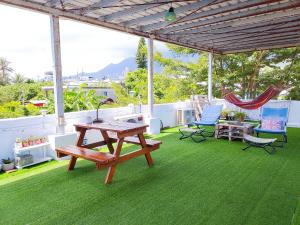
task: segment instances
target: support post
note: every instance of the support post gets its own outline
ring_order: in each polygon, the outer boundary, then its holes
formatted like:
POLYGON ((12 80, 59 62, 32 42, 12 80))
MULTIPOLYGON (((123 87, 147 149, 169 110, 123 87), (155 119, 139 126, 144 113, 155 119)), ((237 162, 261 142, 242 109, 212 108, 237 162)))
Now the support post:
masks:
POLYGON ((208 99, 209 103, 211 102, 213 97, 212 94, 212 74, 213 58, 213 53, 209 53, 208 58, 208 99))
POLYGON ((154 117, 153 116, 153 107, 154 103, 153 88, 153 39, 149 38, 148 41, 148 113, 150 118, 154 117))
POLYGON ((65 124, 64 123, 64 109, 63 90, 62 73, 61 54, 60 39, 59 22, 59 18, 58 16, 50 15, 51 37, 52 58, 54 75, 53 77, 54 87, 55 112, 57 120, 57 122, 58 127, 60 127, 65 124))
POLYGON ((150 38, 148 40, 148 118, 146 118, 146 122, 149 126, 147 130, 147 133, 152 134, 159 134, 160 132, 160 122, 159 118, 154 118, 154 103, 153 84, 153 40, 154 39, 150 38))

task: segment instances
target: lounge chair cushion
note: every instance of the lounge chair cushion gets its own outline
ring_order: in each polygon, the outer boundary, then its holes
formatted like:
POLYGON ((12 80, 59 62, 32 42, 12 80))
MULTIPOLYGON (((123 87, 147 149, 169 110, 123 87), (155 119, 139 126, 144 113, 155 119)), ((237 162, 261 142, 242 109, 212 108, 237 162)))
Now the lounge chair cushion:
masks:
POLYGON ((215 121, 197 121, 193 122, 194 124, 195 125, 201 125, 212 126, 216 125, 217 122, 215 121))
POLYGON ((250 135, 244 134, 244 140, 246 140, 246 141, 258 144, 269 144, 273 143, 277 140, 276 138, 272 139, 268 138, 262 138, 254 137, 250 135))

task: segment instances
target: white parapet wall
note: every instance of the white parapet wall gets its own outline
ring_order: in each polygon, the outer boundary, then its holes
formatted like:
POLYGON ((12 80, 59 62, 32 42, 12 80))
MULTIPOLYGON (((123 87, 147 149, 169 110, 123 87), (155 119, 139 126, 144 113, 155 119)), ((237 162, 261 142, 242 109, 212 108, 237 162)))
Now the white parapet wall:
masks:
MULTIPOLYGON (((11 157, 13 157, 13 149, 16 138, 27 138, 30 136, 44 136, 56 134, 58 130, 56 126, 56 120, 55 115, 51 114, 52 115, 41 116, 25 117, 9 119, 4 119, 0 120, 0 159, 11 157)), ((177 125, 176 112, 178 108, 186 107, 190 107, 190 102, 177 102, 179 103, 159 104, 154 106, 154 116, 160 119, 165 127, 173 127, 177 125)), ((88 122, 95 118, 96 114, 95 109, 90 111, 85 111, 65 113, 65 117, 66 123, 65 132, 74 132, 73 124, 78 123, 83 123, 88 122)), ((99 110, 99 117, 108 120, 112 119, 117 116, 130 115, 128 114, 137 113, 132 106, 126 107, 103 109, 99 110)), ((100 136, 100 132, 90 131, 87 134, 88 142, 92 142, 100 136)), ((146 119, 148 113, 146 106, 142 106, 141 112, 146 119)))

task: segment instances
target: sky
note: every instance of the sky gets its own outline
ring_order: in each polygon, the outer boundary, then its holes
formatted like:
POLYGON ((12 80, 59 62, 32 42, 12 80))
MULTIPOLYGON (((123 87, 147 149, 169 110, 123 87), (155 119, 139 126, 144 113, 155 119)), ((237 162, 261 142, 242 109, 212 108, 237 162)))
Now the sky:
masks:
MULTIPOLYGON (((37 79, 42 76, 44 72, 52 70, 52 61, 50 35, 50 20, 48 15, 38 13, 30 11, 2 5, 0 3, 0 26, 1 30, 0 41, 0 57, 6 58, 15 72, 23 74, 24 76, 37 79)), ((68 20, 60 19, 60 25, 61 43, 62 59, 63 75, 73 75, 79 72, 93 72, 101 69, 111 63, 117 63, 126 58, 135 56, 138 43, 139 37, 98 27, 68 20)), ((156 49, 163 50, 167 47, 159 41, 154 43, 156 49)))

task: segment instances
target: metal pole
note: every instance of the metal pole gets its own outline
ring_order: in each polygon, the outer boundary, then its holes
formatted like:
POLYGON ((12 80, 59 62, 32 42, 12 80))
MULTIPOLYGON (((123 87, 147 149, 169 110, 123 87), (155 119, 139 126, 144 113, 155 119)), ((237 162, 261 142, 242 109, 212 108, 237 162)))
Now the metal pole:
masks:
POLYGON ((57 119, 58 125, 63 125, 64 121, 64 110, 63 89, 62 74, 61 55, 60 40, 59 21, 59 17, 57 16, 51 15, 50 17, 51 33, 51 39, 52 55, 53 65, 54 75, 53 79, 54 85, 54 92, 55 108, 55 112, 57 119))
POLYGON ((208 101, 211 102, 212 100, 212 74, 213 58, 213 54, 211 53, 209 53, 208 58, 208 101))
POLYGON ((150 118, 153 118, 154 115, 153 110, 154 101, 153 88, 153 39, 149 38, 148 41, 148 113, 150 118))

